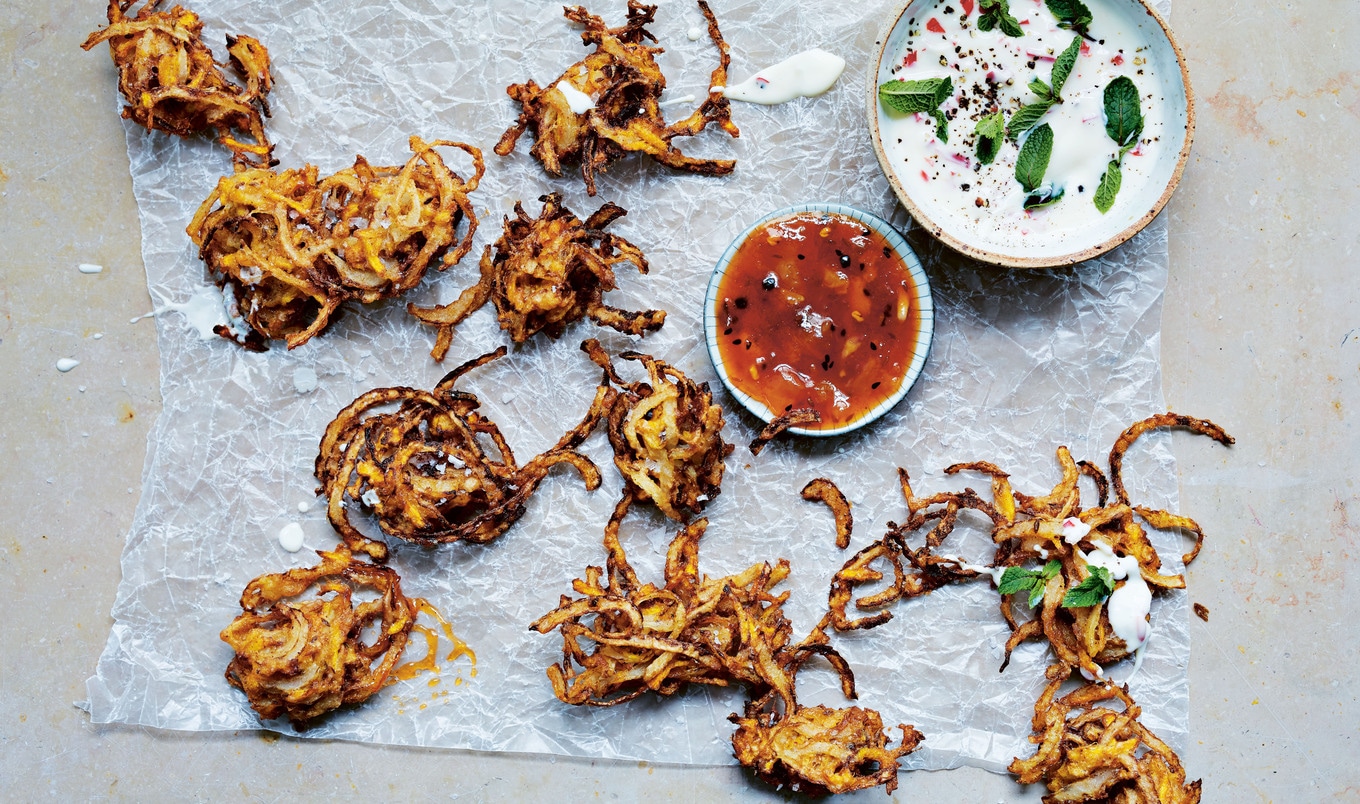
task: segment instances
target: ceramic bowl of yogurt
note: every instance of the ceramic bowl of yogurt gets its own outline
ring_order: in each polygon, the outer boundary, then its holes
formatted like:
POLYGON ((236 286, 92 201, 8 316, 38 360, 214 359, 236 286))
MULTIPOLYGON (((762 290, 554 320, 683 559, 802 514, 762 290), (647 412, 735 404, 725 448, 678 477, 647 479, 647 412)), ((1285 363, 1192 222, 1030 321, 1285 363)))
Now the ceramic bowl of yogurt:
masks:
POLYGON ((1157 216, 1178 184, 1188 158, 1194 131, 1194 101, 1184 57, 1163 19, 1143 0, 1008 0, 984 8, 980 0, 911 0, 899 8, 878 40, 880 48, 870 66, 868 120, 877 157, 899 201, 922 227, 953 249, 983 262, 1020 269, 1070 265, 1101 255, 1134 236, 1157 216))

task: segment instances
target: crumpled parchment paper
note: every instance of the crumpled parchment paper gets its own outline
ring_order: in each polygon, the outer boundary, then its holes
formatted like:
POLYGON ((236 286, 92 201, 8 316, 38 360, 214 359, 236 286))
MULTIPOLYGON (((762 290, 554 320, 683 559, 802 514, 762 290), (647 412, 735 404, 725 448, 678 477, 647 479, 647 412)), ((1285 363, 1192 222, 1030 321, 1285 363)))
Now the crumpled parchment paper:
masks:
MULTIPOLYGON (((1001 271, 965 261, 913 227, 881 176, 863 120, 868 59, 893 3, 714 2, 732 56, 732 81, 814 45, 845 56, 848 69, 828 95, 771 108, 735 103, 738 141, 714 131, 678 143, 687 153, 738 159, 730 178, 695 178, 637 158, 613 164, 591 200, 575 173, 551 180, 528 155, 528 140, 506 159, 489 150, 518 112, 503 88, 531 77, 546 84, 587 52, 556 3, 408 0, 362 3, 199 0, 194 4, 220 57, 223 33, 251 33, 269 47, 277 81, 268 125, 284 168, 314 162, 326 173, 348 166, 359 152, 378 165, 404 162, 408 134, 468 141, 486 150, 488 175, 473 199, 483 219, 474 254, 443 275, 432 272, 412 296, 417 302, 449 301, 476 278, 475 260, 518 198, 535 214, 539 194, 558 189, 582 218, 608 199, 630 211, 612 230, 640 245, 653 265, 649 277, 624 274, 613 304, 667 309, 665 328, 640 342, 581 323, 556 342, 539 338, 465 379, 523 460, 547 447, 584 413, 599 373, 576 348, 585 337, 600 336, 612 352, 638 347, 718 386, 703 347, 700 310, 710 268, 734 235, 764 212, 799 201, 840 201, 877 213, 905 231, 928 270, 935 297, 936 335, 927 368, 905 401, 880 422, 848 438, 778 442, 756 459, 741 447, 733 456, 701 550, 701 569, 714 576, 785 556, 793 562, 788 611, 800 638, 825 610, 829 578, 848 556, 905 514, 894 469, 908 467, 920 493, 987 481, 940 472, 953 462, 986 458, 1009 470, 1017 489, 1038 494, 1057 481, 1056 446, 1103 465, 1113 440, 1125 425, 1162 409, 1158 338, 1167 264, 1166 227, 1159 221, 1114 253, 1075 268, 1040 272, 1001 271), (856 529, 851 551, 836 550, 830 514, 797 493, 815 475, 833 478, 853 501, 856 529)), ((164 411, 151 432, 141 498, 123 557, 112 632, 88 688, 91 719, 175 729, 228 731, 262 726, 222 673, 232 653, 217 634, 238 612, 239 592, 256 575, 315 563, 314 550, 337 542, 314 498, 313 461, 321 432, 338 410, 367 388, 395 385, 429 388, 452 366, 505 343, 489 306, 465 321, 443 366, 428 357, 434 332, 405 315, 403 301, 347 310, 329 331, 299 349, 250 354, 223 340, 201 340, 168 305, 184 304, 208 283, 183 228, 229 163, 227 151, 206 139, 186 141, 128 126, 129 153, 159 338, 164 411), (289 555, 277 543, 279 529, 294 520, 304 526, 308 550, 289 555)), ((543 671, 560 657, 560 638, 527 631, 589 563, 602 564, 601 533, 621 483, 600 432, 584 448, 605 471, 605 486, 589 495, 571 471, 554 470, 515 527, 493 544, 420 548, 397 543, 392 560, 409 594, 428 597, 478 656, 444 663, 437 685, 425 674, 325 719, 305 736, 415 745, 709 764, 731 763, 729 714, 742 706, 739 690, 707 689, 600 710, 559 704, 543 671)), ((997 672, 1007 631, 988 584, 972 582, 897 605, 887 626, 834 638, 855 669, 862 704, 922 730, 928 739, 903 767, 936 769, 968 764, 1001 771, 1014 755, 1029 756, 1028 723, 1049 654, 1034 642, 1021 647, 1004 675, 997 672)), ((1154 603, 1154 636, 1132 689, 1151 728, 1179 749, 1187 740, 1187 598, 1171 593, 1154 603)), ((710 41, 685 36, 703 21, 694 3, 663 0, 655 26, 670 98, 703 94, 716 55, 710 41)), ((1142 439, 1127 462, 1134 500, 1175 509, 1174 463, 1164 435, 1142 439)), ((643 505, 624 524, 623 542, 643 577, 657 578, 675 526, 643 505)), ((984 563, 991 553, 975 521, 945 542, 950 552, 984 563)), ((829 671, 809 669, 798 680, 804 702, 840 700, 829 671)), ((757 423, 721 391, 730 442, 749 442, 757 423)), ((588 7, 617 25, 624 2, 597 0, 588 7)), ((1157 542, 1171 572, 1178 570, 1179 536, 1157 542)), ((694 107, 666 107, 672 120, 694 107)))

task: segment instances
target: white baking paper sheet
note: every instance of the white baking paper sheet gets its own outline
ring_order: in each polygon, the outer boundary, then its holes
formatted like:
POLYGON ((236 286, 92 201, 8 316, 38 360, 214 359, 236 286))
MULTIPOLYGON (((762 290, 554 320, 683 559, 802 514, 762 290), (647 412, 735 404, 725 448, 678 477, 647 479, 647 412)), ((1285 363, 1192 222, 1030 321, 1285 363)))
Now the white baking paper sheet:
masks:
MULTIPOLYGON (((431 273, 413 296, 420 303, 451 300, 476 277, 475 259, 519 198, 536 214, 540 195, 556 189, 582 218, 608 199, 630 211, 612 230, 641 246, 653 264, 650 276, 624 275, 613 304, 668 311, 665 328, 639 342, 584 322, 555 342, 539 338, 465 378, 523 460, 547 447, 583 414, 599 374, 576 345, 597 336, 614 352, 640 347, 717 386, 703 347, 700 309, 710 268, 733 236, 764 212, 801 201, 842 201, 892 220, 918 250, 935 292, 936 335, 927 368, 906 400, 882 421, 849 438, 776 443, 757 459, 741 447, 733 456, 701 550, 701 570, 716 576, 785 556, 792 562, 788 610, 799 637, 824 613, 829 578, 848 556, 905 514, 894 471, 906 466, 922 492, 987 482, 940 473, 949 463, 986 458, 1010 471, 1017 489, 1038 494, 1059 478, 1053 451, 1060 444, 1101 465, 1121 428, 1163 408, 1158 337, 1167 269, 1166 228, 1160 221, 1107 257, 1069 269, 1026 273, 988 268, 960 259, 911 225, 879 172, 864 121, 866 69, 891 2, 713 2, 732 54, 732 81, 814 45, 845 56, 848 70, 828 95, 773 107, 734 104, 737 141, 714 130, 678 145, 694 155, 737 158, 737 172, 721 179, 678 174, 639 157, 613 164, 591 200, 575 172, 553 180, 521 148, 503 159, 489 150, 519 111, 503 88, 531 77, 545 85, 586 52, 558 5, 543 2, 198 0, 214 48, 226 32, 253 34, 270 48, 277 81, 269 124, 283 168, 314 162, 324 173, 347 167, 360 152, 377 165, 405 162, 408 134, 468 141, 487 151, 487 176, 473 198, 482 219, 474 254, 446 274, 431 273), (852 550, 836 550, 829 512, 797 494, 816 475, 835 480, 856 506, 852 550)), ((452 366, 507 342, 488 307, 465 321, 443 366, 428 357, 434 332, 405 315, 404 300, 346 312, 327 333, 300 348, 252 355, 223 340, 201 340, 174 310, 157 316, 164 408, 151 433, 142 494, 124 554, 112 632, 88 689, 92 720, 187 730, 291 729, 285 722, 262 723, 222 675, 231 653, 217 634, 237 614, 240 591, 256 575, 316 563, 312 552, 283 552, 276 537, 283 525, 300 522, 309 548, 330 548, 337 541, 313 499, 315 447, 328 420, 359 393, 378 386, 430 387, 452 366), (296 379, 312 370, 320 380, 315 390, 300 393, 296 379)), ((529 632, 526 624, 553 608, 588 563, 603 564, 601 533, 621 483, 602 432, 584 447, 606 473, 604 487, 590 495, 570 470, 555 469, 516 526, 493 544, 422 548, 398 543, 391 559, 408 593, 430 598, 477 654, 475 676, 467 659, 444 664, 437 687, 428 675, 393 685, 363 705, 334 714, 304 735, 382 743, 704 764, 732 763, 727 716, 743 704, 739 690, 703 689, 603 710, 565 706, 553 697, 544 669, 560 657, 560 639, 529 632)), ((1022 646, 1004 675, 997 672, 1007 634, 991 587, 976 582, 896 605, 892 623, 834 640, 858 674, 860 704, 880 710, 887 724, 914 723, 928 739, 903 767, 936 769, 968 764, 999 771, 1016 755, 1029 756, 1028 722, 1049 656, 1040 644, 1022 646)), ((230 162, 225 150, 207 139, 185 141, 127 126, 152 305, 184 304, 208 283, 184 226, 230 162)), ((1132 689, 1151 728, 1178 748, 1187 743, 1187 596, 1171 593, 1155 602, 1153 640, 1132 689)), ((703 17, 690 1, 663 0, 655 26, 670 97, 704 94, 715 57, 712 44, 685 36, 703 17)), ((1141 440, 1127 463, 1133 498, 1154 507, 1176 507, 1174 464, 1164 435, 1141 440)), ((643 506, 624 523, 623 542, 643 576, 657 579, 673 525, 643 506)), ((985 562, 987 542, 975 521, 945 543, 951 552, 985 562)), ((758 424, 721 391, 730 442, 746 444, 758 424)), ((809 669, 799 679, 805 701, 838 701, 829 671, 809 669)), ((590 10, 621 22, 624 2, 595 0, 590 10)), ((1163 536, 1161 553, 1173 573, 1184 545, 1163 536)), ((675 120, 693 107, 681 103, 667 110, 675 120)))

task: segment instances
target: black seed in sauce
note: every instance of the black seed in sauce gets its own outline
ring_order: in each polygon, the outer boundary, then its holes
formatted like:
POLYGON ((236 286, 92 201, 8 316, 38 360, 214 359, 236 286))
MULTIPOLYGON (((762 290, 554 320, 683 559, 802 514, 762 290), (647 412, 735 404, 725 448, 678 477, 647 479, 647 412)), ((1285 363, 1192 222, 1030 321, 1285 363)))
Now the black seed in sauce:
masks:
POLYGON ((881 383, 877 381, 873 383, 872 382, 871 389, 875 390, 879 387, 881 383))
POLYGON ((842 268, 846 268, 850 267, 851 263, 851 259, 848 255, 838 252, 839 256, 839 261, 842 268))
POLYGON ((739 297, 732 302, 737 309, 746 309, 748 305, 748 300, 744 297, 739 297))
POLYGON ((729 327, 725 329, 723 334, 726 336, 730 336, 733 332, 732 328, 729 327))
POLYGON ((762 280, 762 288, 766 290, 774 290, 778 285, 777 279, 772 273, 762 280))

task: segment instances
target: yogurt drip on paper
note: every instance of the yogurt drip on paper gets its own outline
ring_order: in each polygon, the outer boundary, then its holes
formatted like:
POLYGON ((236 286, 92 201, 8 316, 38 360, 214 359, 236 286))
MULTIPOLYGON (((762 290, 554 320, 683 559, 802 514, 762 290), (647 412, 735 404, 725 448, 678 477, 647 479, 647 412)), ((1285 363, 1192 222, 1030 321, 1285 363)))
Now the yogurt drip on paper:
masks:
POLYGON ((163 305, 148 313, 130 319, 130 323, 135 323, 141 319, 148 318, 170 311, 179 312, 185 319, 187 324, 204 340, 214 340, 218 337, 213 328, 220 325, 230 326, 224 301, 224 296, 212 286, 199 288, 185 303, 170 303, 163 305))
POLYGON ((734 86, 715 87, 710 91, 720 91, 728 99, 767 105, 779 104, 801 97, 813 97, 828 91, 844 70, 845 60, 818 47, 791 57, 769 68, 760 71, 750 78, 734 86))
POLYGON ((281 547, 291 553, 298 552, 303 547, 304 539, 304 532, 301 526, 295 522, 291 522, 283 527, 278 534, 278 539, 281 547))

